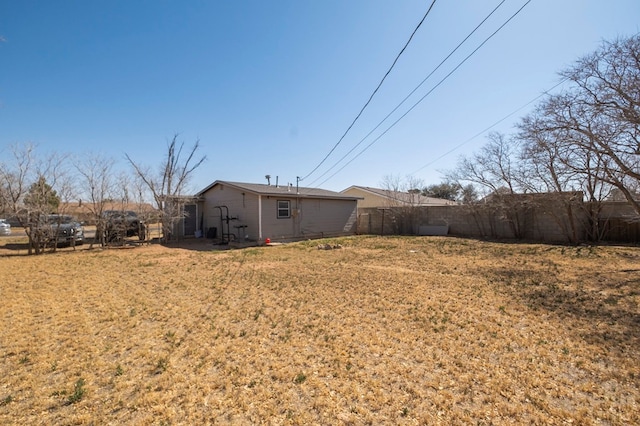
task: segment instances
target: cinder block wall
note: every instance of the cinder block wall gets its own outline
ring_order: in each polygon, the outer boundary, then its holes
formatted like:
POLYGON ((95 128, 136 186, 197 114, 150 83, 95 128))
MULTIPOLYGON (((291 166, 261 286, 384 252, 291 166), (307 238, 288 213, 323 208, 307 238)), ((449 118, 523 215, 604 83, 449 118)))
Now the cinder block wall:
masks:
MULTIPOLYGON (((515 239, 514 227, 503 215, 487 209, 464 206, 431 206, 429 207, 416 207, 416 217, 413 229, 417 230, 419 226, 438 225, 449 225, 449 235, 479 238, 515 239)), ((555 206, 547 204, 537 206, 518 211, 518 224, 522 238, 528 240, 557 243, 571 242, 570 236, 575 235, 575 242, 587 241, 587 215, 581 203, 573 207, 573 227, 564 205, 555 206)), ((605 241, 636 242, 640 233, 640 223, 633 209, 627 203, 603 203, 600 217, 605 230, 611 230, 603 236, 605 241)), ((403 220, 399 217, 402 213, 393 209, 359 208, 358 213, 357 232, 361 234, 389 235, 402 233, 397 224, 403 220)), ((511 212, 512 216, 517 212, 511 212)))

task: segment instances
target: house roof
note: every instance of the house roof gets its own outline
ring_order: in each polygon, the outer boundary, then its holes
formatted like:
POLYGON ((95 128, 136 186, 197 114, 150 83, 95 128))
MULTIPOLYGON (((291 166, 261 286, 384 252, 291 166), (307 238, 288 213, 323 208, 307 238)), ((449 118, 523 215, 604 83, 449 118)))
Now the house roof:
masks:
POLYGON ((437 205, 454 205, 458 204, 454 201, 444 199, 425 196, 418 194, 413 194, 406 192, 363 186, 354 185, 340 192, 344 193, 352 189, 360 190, 360 191, 384 198, 390 201, 398 202, 402 204, 408 204, 416 206, 437 205))
POLYGON ((257 195, 294 197, 307 198, 330 199, 357 200, 362 198, 322 189, 318 188, 298 187, 296 192, 296 187, 292 185, 274 185, 234 182, 217 180, 196 194, 196 196, 201 196, 216 185, 226 185, 242 191, 253 193, 257 195))

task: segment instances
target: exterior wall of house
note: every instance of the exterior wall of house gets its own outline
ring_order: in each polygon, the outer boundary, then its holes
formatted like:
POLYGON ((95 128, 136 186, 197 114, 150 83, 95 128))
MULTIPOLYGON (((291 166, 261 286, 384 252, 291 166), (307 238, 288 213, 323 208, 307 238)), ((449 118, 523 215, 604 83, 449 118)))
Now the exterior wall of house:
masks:
POLYGON ((314 238, 339 235, 352 234, 356 232, 357 204, 355 200, 341 200, 286 197, 262 196, 263 237, 275 240, 280 240, 304 238, 314 238), (279 219, 277 215, 277 201, 289 201, 291 208, 291 217, 279 219))
POLYGON ((377 193, 356 187, 351 187, 341 192, 342 194, 362 198, 358 203, 358 208, 370 208, 377 207, 382 208, 404 206, 428 206, 453 205, 458 204, 453 201, 424 196, 417 194, 411 194, 404 192, 395 193, 391 192, 392 196, 388 197, 381 195, 377 193))
POLYGON ((301 236, 314 235, 330 236, 333 235, 352 234, 356 232, 357 210, 357 202, 353 200, 334 200, 304 199, 302 204, 301 217, 301 236))
POLYGON ((269 196, 261 195, 262 210, 262 225, 263 239, 269 238, 273 240, 294 238, 299 236, 299 226, 298 224, 299 216, 296 212, 296 199, 288 196, 269 196), (291 210, 291 215, 287 218, 278 218, 278 201, 289 201, 291 210))
POLYGON ((355 197, 362 197, 363 199, 358 201, 358 208, 369 208, 386 206, 390 204, 389 200, 387 198, 356 188, 350 188, 342 192, 342 194, 355 197))
MULTIPOLYGON (((220 238, 223 232, 233 233, 239 240, 247 235, 253 240, 258 240, 258 196, 252 193, 243 192, 227 185, 221 184, 213 187, 203 194, 203 229, 206 236, 210 228, 216 228, 217 237, 220 238), (237 219, 229 221, 228 230, 226 222, 221 222, 221 210, 216 206, 227 206, 229 217, 237 219), (233 226, 245 225, 248 227, 241 229, 233 226)), ((226 209, 222 209, 222 217, 226 217, 227 212, 226 209)))
MULTIPOLYGON (((209 229, 215 226, 218 238, 223 233, 220 217, 220 210, 214 206, 228 206, 230 216, 238 219, 229 223, 229 230, 239 238, 248 235, 249 240, 259 240, 269 238, 274 241, 337 235, 352 234, 356 232, 357 206, 356 200, 315 199, 302 197, 298 198, 295 194, 271 195, 258 195, 254 193, 245 192, 225 184, 217 184, 203 194, 203 231, 206 236, 209 229), (291 213, 288 218, 278 218, 278 201, 290 201, 291 213), (262 215, 262 235, 259 234, 259 210, 262 215), (248 225, 243 231, 233 227, 237 225, 248 225)), ((228 232, 224 223, 224 233, 228 232)))

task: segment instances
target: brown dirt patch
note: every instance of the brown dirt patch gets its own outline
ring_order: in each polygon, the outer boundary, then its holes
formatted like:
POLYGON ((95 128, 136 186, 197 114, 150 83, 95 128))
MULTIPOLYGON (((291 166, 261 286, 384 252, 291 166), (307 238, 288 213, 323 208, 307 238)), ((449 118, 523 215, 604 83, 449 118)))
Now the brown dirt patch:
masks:
POLYGON ((450 238, 354 237, 322 241, 343 248, 318 251, 318 241, 224 251, 150 245, 128 250, 80 250, 41 256, 0 256, 0 424, 258 424, 639 424, 640 249, 631 247, 570 247, 494 243, 450 238))

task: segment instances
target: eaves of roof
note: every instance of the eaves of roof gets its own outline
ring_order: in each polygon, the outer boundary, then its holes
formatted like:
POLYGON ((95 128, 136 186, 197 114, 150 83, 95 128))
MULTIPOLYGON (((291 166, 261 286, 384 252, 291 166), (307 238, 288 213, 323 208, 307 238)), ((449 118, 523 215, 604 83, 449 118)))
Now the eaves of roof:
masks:
POLYGON ((336 192, 317 188, 299 187, 297 188, 292 185, 272 185, 248 183, 224 181, 216 181, 196 194, 196 196, 201 196, 216 185, 224 185, 232 187, 238 190, 249 192, 257 195, 274 196, 281 196, 303 198, 330 199, 351 200, 358 200, 363 198, 343 194, 336 192))

